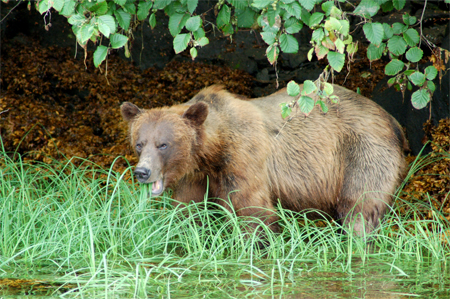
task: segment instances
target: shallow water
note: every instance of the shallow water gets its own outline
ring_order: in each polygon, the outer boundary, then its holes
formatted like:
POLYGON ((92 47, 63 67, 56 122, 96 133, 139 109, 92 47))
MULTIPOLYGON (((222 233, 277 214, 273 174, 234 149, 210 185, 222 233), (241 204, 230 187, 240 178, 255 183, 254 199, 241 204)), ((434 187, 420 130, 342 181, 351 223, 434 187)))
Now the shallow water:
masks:
POLYGON ((73 298, 77 297, 92 298, 133 298, 137 297, 182 298, 389 298, 450 298, 450 276, 448 263, 398 263, 394 265, 382 260, 375 261, 372 259, 364 265, 360 262, 354 262, 350 265, 333 266, 332 260, 327 267, 319 267, 307 262, 294 262, 289 269, 271 261, 248 268, 243 264, 230 264, 218 271, 196 266, 185 268, 173 264, 160 273, 152 270, 153 265, 141 265, 136 267, 147 273, 145 280, 130 269, 126 274, 123 269, 104 279, 95 280, 88 274, 57 276, 37 274, 21 274, 17 272, 13 275, 3 273, 0 277, 0 298, 73 298))

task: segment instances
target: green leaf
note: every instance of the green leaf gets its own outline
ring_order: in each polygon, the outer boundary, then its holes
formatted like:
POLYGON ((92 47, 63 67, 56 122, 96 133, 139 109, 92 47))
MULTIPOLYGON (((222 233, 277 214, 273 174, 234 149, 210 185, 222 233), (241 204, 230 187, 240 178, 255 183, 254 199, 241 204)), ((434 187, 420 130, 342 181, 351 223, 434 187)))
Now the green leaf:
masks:
POLYGON ((371 0, 362 0, 359 5, 358 5, 354 11, 355 14, 366 17, 372 17, 377 13, 380 8, 380 7, 375 1, 371 0))
POLYGON ((319 60, 323 58, 328 54, 329 50, 329 49, 321 45, 318 45, 315 49, 315 53, 317 57, 318 61, 319 60))
POLYGON ((305 80, 303 84, 303 89, 301 93, 303 95, 307 95, 313 93, 317 88, 315 84, 310 80, 305 80))
POLYGON ((408 45, 411 47, 412 47, 416 46, 419 42, 420 41, 420 37, 418 33, 415 29, 411 28, 410 28, 403 33, 403 37, 408 45))
POLYGON ((416 17, 412 16, 411 16, 407 13, 405 13, 402 17, 403 20, 406 25, 410 26, 414 25, 417 19, 416 17))
POLYGON ((342 11, 338 8, 336 6, 332 6, 330 13, 330 16, 340 19, 342 15, 342 11))
POLYGON ((152 13, 149 18, 149 24, 152 30, 153 29, 154 29, 156 25, 156 17, 155 13, 152 13))
POLYGON ((241 9, 241 10, 246 8, 248 5, 249 4, 248 1, 238 0, 228 0, 229 3, 237 9, 241 9))
POLYGON ((416 47, 409 49, 406 53, 406 57, 409 61, 414 63, 417 62, 421 60, 423 56, 423 52, 420 48, 416 47))
POLYGON ((316 12, 312 14, 309 20, 309 27, 312 27, 310 28, 317 26, 323 20, 324 16, 324 14, 319 12, 316 12))
POLYGON ((228 24, 226 25, 222 28, 223 35, 224 34, 226 36, 234 34, 234 29, 232 25, 233 24, 228 24))
POLYGON ((396 34, 400 34, 404 32, 408 29, 408 26, 405 25, 401 23, 397 22, 392 25, 393 33, 396 34))
POLYGON ((209 39, 206 37, 201 37, 197 42, 199 46, 203 46, 202 47, 208 44, 209 44, 209 39))
POLYGON ((280 104, 281 108, 281 112, 282 118, 286 118, 287 117, 291 114, 292 110, 292 108, 286 103, 282 103, 280 104))
POLYGON ((256 13, 249 7, 247 7, 243 10, 235 10, 235 15, 237 18, 237 26, 241 28, 250 28, 253 24, 255 20, 255 17, 256 13))
POLYGON ((434 81, 427 81, 427 85, 425 86, 431 91, 429 92, 434 93, 435 89, 436 88, 434 83, 432 82, 434 81))
POLYGON ((348 54, 353 54, 357 52, 358 50, 358 45, 359 44, 351 42, 353 43, 348 44, 347 49, 348 54))
POLYGON ((326 1, 328 2, 324 2, 321 7, 322 7, 322 9, 328 17, 330 15, 332 7, 335 7, 334 1, 326 1))
POLYGON ((101 19, 98 19, 97 21, 99 30, 105 37, 109 38, 110 34, 111 34, 110 27, 105 24, 101 19))
POLYGON ((312 59, 312 55, 314 52, 314 48, 312 48, 308 51, 307 56, 308 61, 311 61, 312 59))
POLYGON ((398 10, 402 10, 406 2, 406 0, 392 0, 393 4, 394 7, 398 10))
POLYGON ((325 21, 325 25, 324 26, 327 31, 331 32, 333 30, 339 31, 341 29, 341 25, 342 26, 340 21, 333 17, 330 17, 329 19, 325 21))
POLYGON ((153 4, 153 8, 156 9, 163 9, 173 1, 171 0, 155 0, 153 4))
POLYGON ((429 93, 424 89, 421 89, 416 91, 412 94, 411 101, 413 106, 417 109, 421 109, 427 106, 428 102, 430 102, 431 98, 429 93))
MULTIPOLYGON (((107 26, 108 28, 109 26, 109 32, 108 36, 107 36, 108 38, 109 34, 114 34, 116 31, 116 25, 115 21, 113 17, 109 15, 102 15, 104 16, 100 16, 97 18, 102 24, 107 26)), ((98 29, 106 36, 100 28, 98 29)))
POLYGON ((393 77, 389 79, 388 82, 388 86, 390 87, 396 82, 397 78, 398 77, 393 77))
POLYGON ((198 0, 188 0, 187 3, 188 11, 191 13, 189 14, 193 14, 198 5, 198 0))
POLYGON ((122 47, 127 43, 128 39, 126 36, 118 33, 110 35, 110 40, 111 46, 113 49, 117 49, 122 47))
POLYGON ((384 35, 384 39, 390 39, 393 35, 394 34, 393 31, 392 27, 388 24, 387 23, 383 23, 382 25, 383 27, 384 35))
POLYGON ((328 107, 325 102, 321 101, 323 100, 319 100, 315 103, 318 104, 321 108, 322 112, 326 114, 328 111, 328 107))
POLYGON ((90 11, 96 13, 96 15, 104 15, 108 10, 108 5, 106 1, 102 1, 104 2, 98 2, 89 8, 90 11))
POLYGON ((276 34, 272 32, 261 32, 261 36, 264 41, 269 45, 271 45, 275 42, 276 38, 276 34))
POLYGON ((188 12, 187 11, 186 5, 182 5, 179 1, 172 1, 169 5, 164 8, 164 11, 169 17, 176 13, 184 14, 188 12))
POLYGON ((279 54, 279 50, 277 46, 273 45, 270 45, 266 50, 266 55, 270 64, 273 65, 277 60, 279 54))
POLYGON ((384 34, 384 32, 383 25, 379 23, 367 23, 363 25, 363 30, 366 37, 369 41, 370 42, 376 45, 379 45, 382 41, 384 34))
POLYGON ((323 91, 325 92, 326 96, 331 96, 329 95, 333 94, 334 89, 332 84, 331 84, 327 82, 322 83, 324 84, 323 91))
POLYGON ((294 18, 289 18, 284 24, 286 32, 290 34, 294 34, 299 32, 302 28, 303 27, 303 23, 300 21, 294 18))
POLYGON ((287 92, 289 96, 295 97, 299 95, 300 93, 300 87, 295 81, 291 80, 287 85, 287 92))
POLYGON ((107 55, 108 49, 106 46, 100 45, 99 45, 95 51, 93 55, 93 60, 95 67, 97 67, 105 60, 107 55))
POLYGON ((134 3, 126 3, 123 7, 124 11, 132 15, 136 15, 136 7, 134 3))
POLYGON ((437 70, 434 66, 430 65, 432 66, 428 66, 425 70, 425 74, 427 79, 430 80, 434 80, 437 75, 437 70))
POLYGON ((83 24, 83 23, 87 21, 87 20, 83 14, 74 14, 76 15, 72 15, 68 20, 68 23, 75 26, 79 26, 83 24))
POLYGON ((185 25, 186 29, 192 32, 193 32, 200 28, 201 24, 202 24, 202 20, 201 20, 200 16, 193 16, 195 17, 191 17, 187 20, 185 25))
POLYGON ((187 16, 189 15, 184 14, 176 13, 169 17, 169 30, 173 37, 174 36, 175 36, 180 33, 180 32, 184 26, 187 20, 187 16))
POLYGON ((280 37, 280 43, 281 51, 283 51, 285 53, 297 53, 299 48, 298 42, 294 36, 286 34, 282 34, 280 37))
POLYGON ((173 42, 175 53, 177 54, 183 51, 187 48, 188 44, 189 43, 191 38, 190 34, 177 34, 174 39, 173 42))
POLYGON ((339 96, 334 95, 330 95, 332 96, 329 96, 330 100, 334 103, 339 103, 340 99, 339 96))
POLYGON ((388 40, 388 47, 389 51, 398 56, 404 54, 406 50, 407 44, 404 39, 400 36, 393 36, 392 38, 388 40))
POLYGON ((75 7, 77 3, 75 0, 64 0, 64 5, 61 11, 60 12, 61 15, 68 17, 74 14, 75 10, 75 7))
POLYGON ((92 24, 88 23, 81 26, 80 32, 81 40, 78 41, 82 44, 85 44, 91 37, 92 36, 94 31, 94 27, 92 24))
POLYGON ((252 4, 251 4, 252 6, 260 9, 264 8, 273 2, 273 0, 254 0, 252 4))
POLYGON ((425 82, 426 78, 424 74, 418 71, 415 72, 409 76, 408 77, 414 85, 418 86, 422 86, 425 82))
POLYGON ((345 48, 345 44, 343 42, 339 37, 337 40, 336 38, 335 44, 334 42, 337 51, 342 54, 343 53, 344 53, 345 48))
POLYGON ((397 59, 393 59, 392 61, 388 63, 385 67, 385 74, 388 75, 392 76, 395 75, 403 69, 404 65, 405 64, 401 61, 397 59))
POLYGON ((53 8, 59 12, 61 12, 61 11, 63 8, 65 1, 63 0, 53 0, 53 8))
POLYGON ((202 29, 204 28, 200 28, 192 34, 194 34, 194 39, 197 40, 203 37, 205 37, 205 31, 202 29))
POLYGON ((300 19, 301 14, 302 10, 300 4, 297 2, 293 2, 293 3, 286 5, 284 8, 287 12, 293 16, 298 19, 300 19))
POLYGON ((38 9, 40 14, 42 14, 46 12, 47 11, 52 8, 53 1, 51 0, 44 0, 40 2, 39 3, 38 9))
POLYGON ((193 59, 194 61, 197 56, 197 49, 194 47, 190 49, 190 54, 192 58, 192 61, 193 59))
POLYGON ((393 5, 391 1, 390 1, 383 3, 381 6, 383 12, 389 12, 393 10, 394 9, 393 5))
POLYGON ((345 54, 343 54, 336 52, 330 51, 329 53, 328 51, 327 58, 329 63, 332 68, 338 72, 340 72, 344 65, 345 61, 345 54))
POLYGON ((316 42, 319 43, 321 42, 325 35, 323 29, 324 28, 319 28, 313 31, 311 40, 316 42))
POLYGON ((340 29, 337 31, 339 32, 345 36, 347 36, 349 33, 349 21, 347 20, 339 20, 339 21, 341 25, 340 29))
POLYGON ((299 0, 300 4, 308 11, 311 11, 314 7, 316 1, 314 0, 299 0))
MULTIPOLYGON (((137 14, 138 20, 142 21, 143 20, 148 16, 151 8, 153 4, 154 3, 150 1, 144 2, 145 1, 140 1, 138 5, 138 9, 137 14)), ((101 3, 105 3, 107 2, 103 2, 101 3)))
POLYGON ((309 21, 310 23, 310 19, 311 15, 306 9, 302 9, 301 11, 301 15, 300 17, 301 21, 309 27, 311 27, 309 21))
POLYGON ((130 14, 126 12, 122 9, 117 9, 114 14, 121 28, 123 28, 126 32, 128 29, 130 24, 131 18, 131 14, 130 14))
POLYGON ((113 0, 114 2, 115 3, 121 6, 125 5, 127 1, 128 0, 113 0))
POLYGON ((380 59, 386 47, 386 45, 385 43, 381 43, 380 46, 377 46, 371 43, 367 49, 367 56, 370 61, 380 59))
POLYGON ((226 5, 224 5, 219 12, 217 18, 216 23, 217 21, 217 26, 220 28, 230 23, 231 10, 230 7, 226 5))
POLYGON ((269 23, 269 26, 276 28, 279 28, 281 24, 281 21, 280 10, 277 5, 277 9, 276 10, 270 9, 268 9, 267 14, 267 19, 269 23))
POLYGON ((309 115, 312 110, 313 110, 314 106, 314 101, 311 97, 307 96, 300 96, 298 103, 300 109, 304 114, 309 115))

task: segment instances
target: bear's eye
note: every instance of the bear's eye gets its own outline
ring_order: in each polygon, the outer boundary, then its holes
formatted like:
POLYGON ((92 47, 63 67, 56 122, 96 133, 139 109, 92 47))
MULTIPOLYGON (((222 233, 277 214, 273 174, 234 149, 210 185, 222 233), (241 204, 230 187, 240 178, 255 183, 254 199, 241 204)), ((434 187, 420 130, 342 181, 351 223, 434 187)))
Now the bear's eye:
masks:
POLYGON ((163 143, 164 144, 159 144, 161 145, 157 146, 158 149, 163 150, 167 149, 168 145, 167 147, 167 144, 163 143))
POLYGON ((139 142, 137 145, 136 143, 136 151, 140 152, 142 150, 142 146, 139 142))

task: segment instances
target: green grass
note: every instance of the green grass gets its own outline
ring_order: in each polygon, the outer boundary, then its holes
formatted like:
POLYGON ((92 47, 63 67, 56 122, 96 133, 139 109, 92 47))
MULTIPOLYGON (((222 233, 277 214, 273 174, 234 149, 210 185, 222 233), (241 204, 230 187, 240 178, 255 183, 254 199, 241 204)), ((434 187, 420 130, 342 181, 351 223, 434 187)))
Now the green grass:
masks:
MULTIPOLYGON (((124 181, 124 173, 105 170, 89 161, 80 159, 48 164, 37 162, 27 163, 17 154, 13 155, 0 151, 0 278, 31 278, 53 285, 45 291, 47 296, 79 298, 266 298, 291 296, 334 297, 346 294, 352 297, 383 295, 387 293, 447 298, 449 294, 450 277, 449 273, 450 243, 449 223, 438 210, 431 207, 434 219, 421 221, 419 210, 411 206, 408 217, 398 215, 396 207, 386 216, 381 227, 370 235, 372 242, 368 246, 364 238, 340 233, 341 227, 331 220, 321 227, 301 214, 279 209, 280 223, 283 232, 277 235, 266 229, 270 245, 263 250, 258 247, 259 237, 245 230, 246 223, 258 219, 241 219, 220 206, 205 202, 181 208, 174 208, 169 197, 151 199, 147 197, 148 187, 124 181)), ((42 290, 22 290, 13 294, 31 294, 42 295, 42 290)), ((4 288, 0 295, 11 294, 11 289, 4 288)), ((425 156, 412 171, 417 171, 425 156)))

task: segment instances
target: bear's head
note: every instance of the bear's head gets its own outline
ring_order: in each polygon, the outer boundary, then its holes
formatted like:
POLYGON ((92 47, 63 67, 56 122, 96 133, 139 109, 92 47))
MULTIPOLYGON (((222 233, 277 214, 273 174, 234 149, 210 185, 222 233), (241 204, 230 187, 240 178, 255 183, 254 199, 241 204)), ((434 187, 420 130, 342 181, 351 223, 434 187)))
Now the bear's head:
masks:
POLYGON ((179 105, 168 108, 157 108, 148 110, 142 109, 131 103, 126 102, 121 105, 121 112, 123 119, 129 123, 130 140, 131 144, 139 158, 139 161, 134 172, 139 182, 144 183, 152 183, 152 196, 160 195, 166 188, 175 184, 184 176, 195 169, 195 153, 201 146, 204 132, 203 125, 208 114, 208 105, 200 101, 192 105, 179 105))

